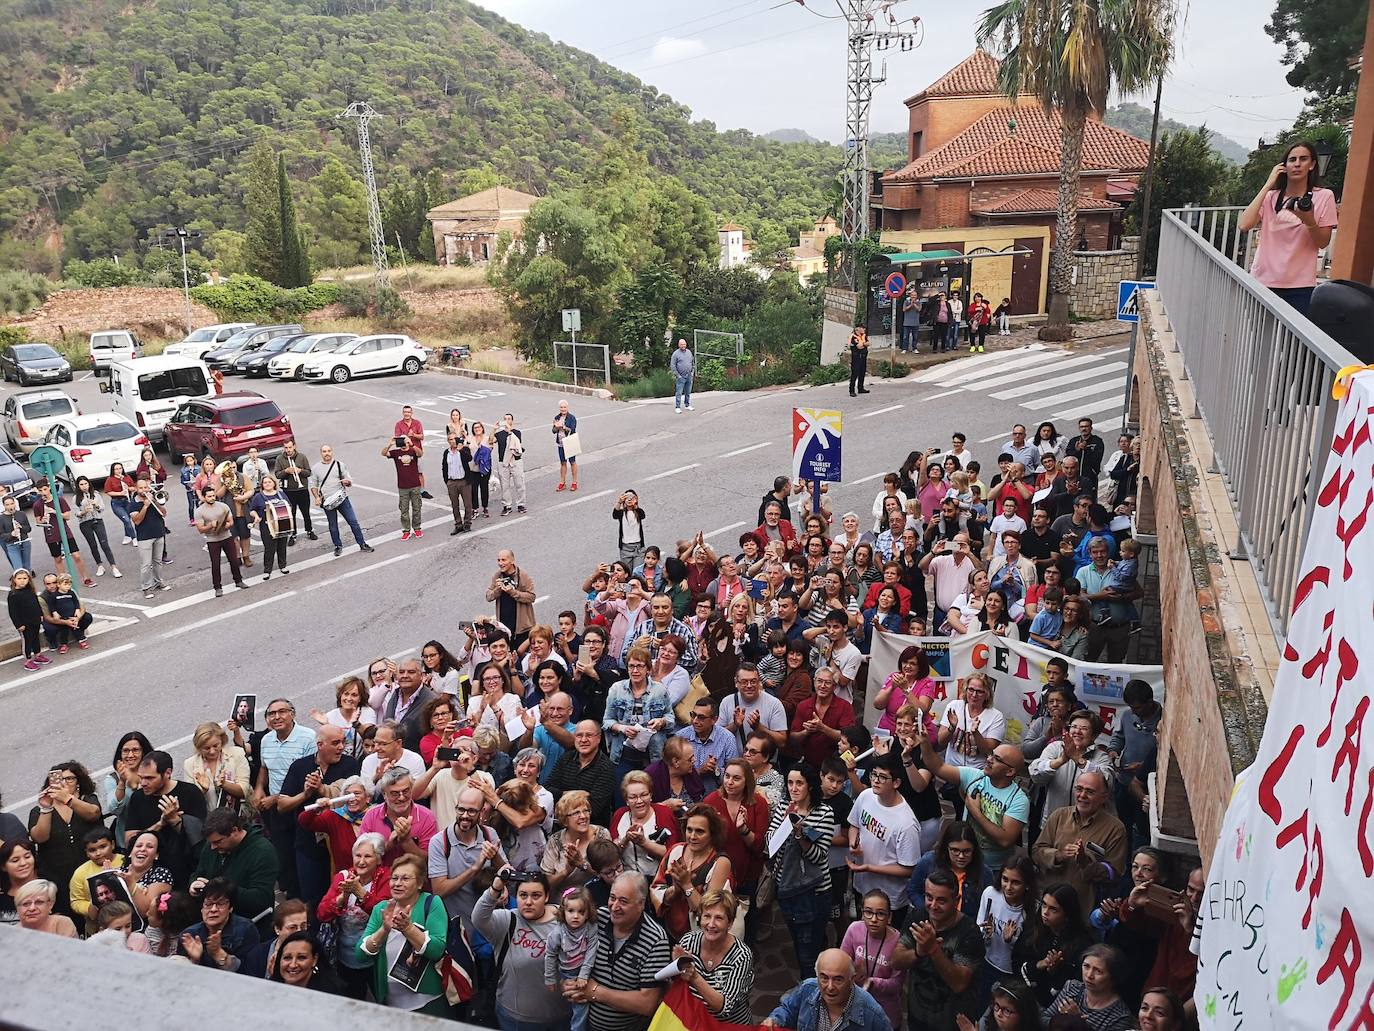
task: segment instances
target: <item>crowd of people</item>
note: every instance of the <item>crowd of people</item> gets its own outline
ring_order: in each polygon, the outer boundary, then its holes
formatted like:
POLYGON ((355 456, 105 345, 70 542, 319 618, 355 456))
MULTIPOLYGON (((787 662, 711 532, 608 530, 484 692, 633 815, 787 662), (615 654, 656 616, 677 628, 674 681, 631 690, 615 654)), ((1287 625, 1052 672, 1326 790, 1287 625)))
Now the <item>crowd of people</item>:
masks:
MULTIPOLYGON (((180 764, 136 730, 123 735, 99 784, 78 761, 55 763, 26 822, 0 817, 0 921, 412 1010, 508 1028, 645 1029, 673 978, 723 1020, 812 1029, 1174 1029, 1189 1026, 1194 962, 1187 948, 1203 882, 1150 846, 1143 816, 1162 708, 1144 680, 1126 686, 1127 715, 1105 736, 1100 716, 1079 704, 1068 658, 1121 662, 1138 621, 1139 575, 1129 529, 1137 454, 1129 436, 1110 455, 1086 418, 1075 437, 1014 426, 987 483, 961 432, 947 449, 914 450, 885 480, 869 511, 832 512, 826 495, 779 476, 735 548, 714 549, 700 532, 660 537, 633 488, 614 501, 615 554, 587 572, 581 611, 535 612, 535 575, 502 548, 485 592, 491 615, 447 629, 398 663, 381 657, 337 686, 334 708, 303 713, 285 696, 226 720, 194 728, 193 754, 180 764), (987 632, 1032 640, 1048 653, 1038 711, 1019 742, 1010 741, 988 677, 968 675, 942 711, 927 654, 909 641, 890 676, 868 675, 874 635, 949 636, 987 632), (798 984, 769 1009, 754 988, 760 944, 785 932, 798 984)), ((187 518, 216 528, 237 581, 249 552, 219 490, 259 517, 277 494, 312 536, 307 490, 324 509, 337 553, 340 513, 366 546, 347 505, 348 472, 326 447, 312 466, 289 447, 269 473, 246 466, 229 485, 209 468, 187 518)), ((523 509, 523 482, 503 469, 521 456, 523 439, 509 414, 495 437, 453 412, 442 469, 458 533, 489 513, 487 480, 496 468, 506 512, 523 509)), ((396 463, 403 536, 421 536, 423 429, 407 410, 384 452, 396 463)), ((137 536, 151 481, 140 468, 125 506, 137 536)), ((551 428, 561 449, 577 429, 565 402, 551 428)), ((576 456, 560 449, 561 488, 577 489, 576 456)), ((287 554, 261 526, 265 573, 287 554)))

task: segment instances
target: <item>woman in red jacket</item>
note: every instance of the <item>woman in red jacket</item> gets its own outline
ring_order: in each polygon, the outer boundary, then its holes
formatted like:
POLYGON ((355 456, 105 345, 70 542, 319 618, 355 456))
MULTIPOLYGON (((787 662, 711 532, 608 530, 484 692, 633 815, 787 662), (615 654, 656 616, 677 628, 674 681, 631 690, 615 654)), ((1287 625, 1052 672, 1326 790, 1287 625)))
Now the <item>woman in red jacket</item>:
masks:
POLYGON ((363 778, 355 776, 342 782, 337 798, 325 800, 327 807, 306 806, 298 815, 298 822, 304 830, 325 835, 333 872, 337 874, 348 870, 354 863, 353 852, 359 826, 370 802, 368 789, 363 778))
POLYGON ((725 851, 731 862, 734 895, 739 902, 732 932, 743 941, 746 935, 746 918, 752 910, 752 900, 762 872, 770 810, 766 798, 755 790, 755 777, 744 758, 732 758, 725 763, 721 776, 721 787, 707 796, 703 803, 720 812, 725 833, 725 851))
POLYGON ((351 850, 351 863, 338 871, 317 908, 317 917, 322 926, 331 925, 337 940, 336 970, 348 996, 359 999, 365 998, 372 966, 357 966, 357 942, 363 937, 373 907, 391 897, 390 869, 380 864, 386 848, 385 839, 377 832, 359 835, 351 850))

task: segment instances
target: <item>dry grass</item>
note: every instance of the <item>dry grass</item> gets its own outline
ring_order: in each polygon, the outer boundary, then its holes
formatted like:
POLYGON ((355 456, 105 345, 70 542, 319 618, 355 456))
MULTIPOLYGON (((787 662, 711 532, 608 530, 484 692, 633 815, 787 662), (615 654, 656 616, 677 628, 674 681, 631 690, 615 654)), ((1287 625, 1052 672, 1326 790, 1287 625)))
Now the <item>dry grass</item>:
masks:
MULTIPOLYGON (((477 266, 462 267, 458 266, 444 267, 420 264, 411 264, 408 269, 396 268, 391 269, 391 284, 403 293, 410 291, 425 293, 443 290, 462 290, 487 287, 485 267, 477 266)), ((373 271, 371 266, 355 266, 346 268, 326 269, 317 274, 317 279, 324 281, 351 282, 365 286, 371 279, 373 271)))

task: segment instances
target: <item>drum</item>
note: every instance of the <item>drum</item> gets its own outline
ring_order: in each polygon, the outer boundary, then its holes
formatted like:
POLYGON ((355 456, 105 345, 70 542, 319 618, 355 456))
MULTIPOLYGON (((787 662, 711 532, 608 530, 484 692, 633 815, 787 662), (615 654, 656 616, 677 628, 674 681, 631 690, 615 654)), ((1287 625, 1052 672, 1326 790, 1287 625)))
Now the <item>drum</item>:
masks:
POLYGON ((292 517, 289 502, 285 499, 280 497, 266 498, 265 511, 265 521, 268 532, 275 537, 292 531, 292 517))

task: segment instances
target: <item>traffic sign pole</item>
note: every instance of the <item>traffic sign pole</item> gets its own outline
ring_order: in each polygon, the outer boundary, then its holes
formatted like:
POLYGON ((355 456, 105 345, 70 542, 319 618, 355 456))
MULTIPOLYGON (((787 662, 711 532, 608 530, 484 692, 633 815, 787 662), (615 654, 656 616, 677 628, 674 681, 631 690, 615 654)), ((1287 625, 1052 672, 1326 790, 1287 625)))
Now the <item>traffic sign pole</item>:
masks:
POLYGON ((1122 416, 1121 433, 1125 433, 1130 422, 1130 408, 1133 391, 1133 382, 1134 360, 1137 346, 1138 322, 1131 325, 1131 333, 1125 382, 1124 404, 1122 416))
POLYGON ((1137 345, 1142 291, 1156 288, 1156 283, 1147 281, 1119 281, 1116 320, 1131 323, 1131 338, 1129 348, 1124 396, 1125 402, 1122 418, 1122 433, 1126 432, 1130 417, 1130 405, 1133 393, 1133 379, 1134 361, 1137 345))

